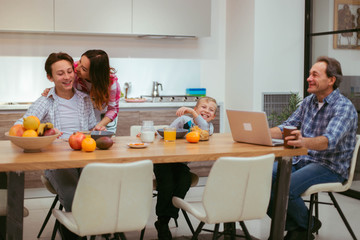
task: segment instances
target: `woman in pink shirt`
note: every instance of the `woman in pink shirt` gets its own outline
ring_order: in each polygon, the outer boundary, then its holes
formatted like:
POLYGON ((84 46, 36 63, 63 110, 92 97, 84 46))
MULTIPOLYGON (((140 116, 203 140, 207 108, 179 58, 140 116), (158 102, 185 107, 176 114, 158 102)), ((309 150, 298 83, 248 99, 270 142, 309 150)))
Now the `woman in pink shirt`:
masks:
POLYGON ((111 122, 115 120, 119 111, 119 102, 121 93, 118 79, 115 74, 115 69, 110 67, 107 53, 102 50, 87 50, 81 57, 80 61, 75 63, 74 65, 77 76, 74 86, 79 90, 88 93, 92 99, 93 104, 95 108, 95 114, 98 122, 94 130, 101 130, 111 122))
MULTIPOLYGON (((105 128, 115 133, 116 129, 117 116, 119 111, 119 102, 121 93, 118 79, 115 74, 115 69, 110 67, 108 55, 105 51, 96 49, 94 50, 89 50, 82 54, 81 59, 77 62, 74 65, 76 76, 74 84, 75 88, 90 95, 94 107, 97 123, 94 130, 105 130, 105 128), (111 121, 114 124, 108 125, 111 121)), ((48 92, 46 89, 43 95, 46 96, 48 92)))

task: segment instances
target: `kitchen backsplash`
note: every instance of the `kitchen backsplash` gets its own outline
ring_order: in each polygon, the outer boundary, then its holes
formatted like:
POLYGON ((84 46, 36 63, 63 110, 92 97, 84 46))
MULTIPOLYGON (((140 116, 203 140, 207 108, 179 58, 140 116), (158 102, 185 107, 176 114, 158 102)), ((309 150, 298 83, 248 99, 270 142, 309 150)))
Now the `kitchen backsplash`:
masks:
MULTIPOLYGON (((110 65, 116 69, 120 85, 123 91, 125 82, 131 82, 131 87, 128 92, 128 97, 138 97, 142 95, 151 95, 153 80, 162 84, 163 90, 160 89, 160 95, 185 95, 186 88, 196 88, 200 87, 200 61, 192 59, 160 59, 110 58, 110 65)), ((44 66, 47 57, 15 57, 17 56, 6 57, 2 56, 0 59, 0 102, 33 102, 39 97, 44 89, 54 85, 46 77, 44 66)), ((76 62, 81 57, 75 57, 76 62)))

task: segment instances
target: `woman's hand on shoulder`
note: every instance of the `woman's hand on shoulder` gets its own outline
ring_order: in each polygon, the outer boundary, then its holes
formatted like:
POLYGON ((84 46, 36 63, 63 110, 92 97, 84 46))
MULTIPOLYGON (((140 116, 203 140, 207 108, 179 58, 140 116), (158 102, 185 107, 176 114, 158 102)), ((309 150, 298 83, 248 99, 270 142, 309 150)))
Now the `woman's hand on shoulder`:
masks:
POLYGON ((48 94, 51 88, 46 88, 42 93, 41 95, 45 97, 47 97, 48 94))

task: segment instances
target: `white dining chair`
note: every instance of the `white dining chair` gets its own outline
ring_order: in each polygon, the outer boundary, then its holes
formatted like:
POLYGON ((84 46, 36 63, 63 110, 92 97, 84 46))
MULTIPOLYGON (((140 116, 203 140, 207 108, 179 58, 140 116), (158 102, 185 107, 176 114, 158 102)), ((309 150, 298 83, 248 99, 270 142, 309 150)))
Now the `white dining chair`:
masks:
MULTIPOLYGON (((266 214, 267 209, 270 197, 271 183, 273 163, 275 158, 274 153, 262 156, 256 157, 222 157, 217 160, 212 167, 205 186, 201 204, 194 204, 177 197, 173 197, 173 205, 191 214, 200 221, 196 231, 191 239, 196 239, 202 230, 205 223, 210 224, 215 224, 214 234, 213 239, 217 239, 219 232, 219 223, 228 223, 239 222, 244 232, 247 239, 252 239, 243 222, 247 220, 263 218, 266 214)), ((234 238, 236 233, 232 233, 234 238)), ((226 234, 224 232, 219 234, 226 234)))
MULTIPOLYGON (((7 189, 0 189, 0 216, 6 216, 7 214, 7 189)), ((29 212, 27 208, 25 206, 23 209, 23 217, 27 217, 29 214, 29 212)))
POLYGON ((111 234, 119 234, 125 238, 124 232, 141 230, 140 239, 143 239, 146 224, 149 218, 152 207, 152 189, 153 165, 150 160, 144 160, 130 163, 92 163, 85 166, 80 177, 74 197, 72 208, 72 212, 64 212, 57 209, 53 209, 53 214, 59 222, 72 232, 82 237, 91 235, 94 240, 96 235, 111 234))
POLYGON ((343 183, 338 182, 334 183, 329 183, 317 184, 310 187, 302 194, 302 197, 310 196, 309 210, 308 229, 308 239, 311 239, 311 229, 313 221, 313 209, 315 205, 315 217, 319 219, 318 204, 334 205, 353 239, 355 240, 357 239, 350 225, 347 220, 334 196, 333 192, 343 192, 349 189, 352 183, 354 177, 356 164, 358 156, 358 152, 360 144, 360 135, 356 135, 356 144, 353 153, 350 167, 348 180, 343 183), (333 203, 326 203, 318 201, 318 192, 327 192, 329 196, 333 203))

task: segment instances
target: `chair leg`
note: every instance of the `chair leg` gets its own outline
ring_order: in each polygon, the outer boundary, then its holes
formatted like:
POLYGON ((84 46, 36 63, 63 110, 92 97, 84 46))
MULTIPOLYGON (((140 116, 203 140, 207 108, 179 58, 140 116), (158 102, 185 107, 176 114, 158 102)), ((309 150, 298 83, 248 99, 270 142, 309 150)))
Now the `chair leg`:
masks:
POLYGON ((342 219, 348 230, 354 240, 356 240, 357 239, 353 231, 346 218, 341 209, 332 192, 328 192, 329 195, 331 199, 334 204, 334 205, 342 219))
POLYGON ((245 238, 248 240, 252 240, 252 238, 244 222, 242 221, 239 222, 242 229, 245 235, 245 238))
POLYGON ((177 219, 174 218, 175 225, 178 229, 178 223, 177 219))
MULTIPOLYGON (((54 226, 51 238, 51 240, 55 240, 56 234, 60 224, 58 220, 56 220, 54 226)), ((62 204, 60 202, 59 209, 60 210, 64 209, 63 208, 62 204)))
POLYGON ((195 233, 193 235, 192 240, 197 240, 198 239, 198 235, 199 235, 202 229, 205 224, 204 222, 200 222, 195 233))
MULTIPOLYGON (((315 203, 314 201, 315 207, 315 216, 318 220, 319 218, 319 202, 318 193, 316 193, 315 196, 315 203)), ((316 234, 317 235, 318 235, 319 231, 317 229, 316 234)))
POLYGON ((58 201, 58 195, 56 195, 52 204, 49 210, 45 219, 37 236, 37 238, 41 238, 40 237, 45 227, 46 226, 49 219, 52 213, 52 209, 54 209, 58 201))
POLYGON ((185 210, 181 209, 182 212, 189 227, 193 235, 194 235, 195 232, 191 222, 185 210))
POLYGON ((213 240, 216 240, 217 238, 218 233, 220 224, 215 224, 215 226, 213 236, 213 240))
POLYGON ((54 226, 51 238, 51 240, 55 240, 56 235, 57 231, 59 228, 60 222, 57 220, 56 219, 54 226))
POLYGON ((119 233, 120 237, 121 240, 126 240, 126 238, 124 234, 125 233, 120 232, 122 233, 119 233))
POLYGON ((141 230, 140 239, 141 240, 143 240, 145 232, 146 227, 145 227, 141 230))
POLYGON ((317 194, 311 194, 310 199, 309 207, 308 220, 307 239, 307 240, 311 240, 312 238, 311 227, 312 229, 312 217, 314 201, 316 197, 314 196, 317 194))

